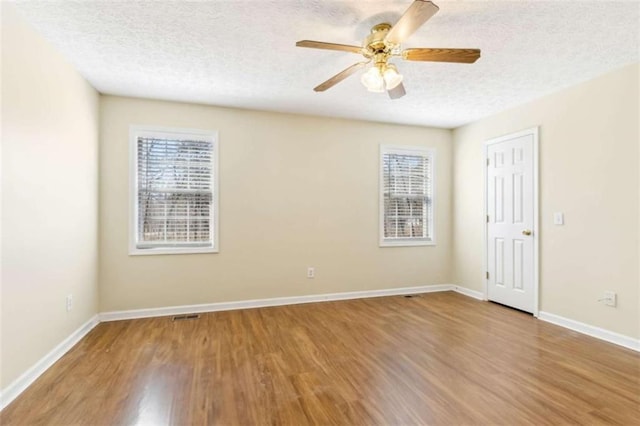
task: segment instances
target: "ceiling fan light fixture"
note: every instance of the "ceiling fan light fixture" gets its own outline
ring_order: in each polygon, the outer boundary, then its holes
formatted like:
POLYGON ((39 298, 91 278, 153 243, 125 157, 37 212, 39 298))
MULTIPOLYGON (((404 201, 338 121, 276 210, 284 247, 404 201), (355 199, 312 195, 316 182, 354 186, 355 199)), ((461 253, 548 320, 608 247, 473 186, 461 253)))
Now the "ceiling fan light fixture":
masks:
POLYGON ((414 0, 409 7, 395 24, 384 22, 373 26, 370 33, 360 45, 349 45, 308 40, 297 41, 296 46, 303 47, 348 52, 358 54, 364 57, 367 61, 359 62, 345 69, 314 88, 315 92, 322 92, 332 87, 371 63, 374 65, 361 76, 361 83, 371 92, 383 92, 387 91, 391 99, 398 99, 406 94, 402 77, 395 65, 388 63, 389 59, 398 57, 402 60, 411 61, 457 63, 475 63, 480 57, 481 49, 439 48, 416 48, 402 49, 401 45, 426 22, 438 12, 439 7, 429 0, 414 0))
POLYGON ((362 75, 361 82, 369 91, 374 92, 380 93, 385 91, 385 81, 379 67, 373 66, 362 75))
POLYGON ((403 81, 403 77, 398 71, 395 65, 391 64, 388 64, 385 69, 383 73, 383 78, 385 82, 386 89, 389 90, 393 89, 399 85, 403 81))
POLYGON ((373 66, 362 75, 361 82, 371 92, 381 93, 387 90, 391 90, 398 86, 403 81, 403 76, 398 71, 395 65, 391 64, 377 64, 373 66))

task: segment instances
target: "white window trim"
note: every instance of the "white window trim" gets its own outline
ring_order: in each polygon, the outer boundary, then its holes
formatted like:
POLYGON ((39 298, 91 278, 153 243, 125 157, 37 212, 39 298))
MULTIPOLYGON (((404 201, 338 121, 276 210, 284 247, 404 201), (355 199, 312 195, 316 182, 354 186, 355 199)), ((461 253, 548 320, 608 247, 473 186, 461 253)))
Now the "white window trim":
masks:
POLYGON ((218 131, 184 128, 176 128, 153 126, 131 125, 129 131, 129 255, 151 255, 174 254, 215 253, 219 253, 219 174, 218 135, 218 131), (213 232, 212 247, 167 247, 143 249, 137 248, 138 223, 137 182, 137 140, 140 135, 151 137, 166 137, 167 133, 191 136, 212 141, 213 166, 212 175, 212 201, 213 205, 210 214, 210 228, 213 232))
POLYGON ((435 195, 437 186, 436 179, 436 149, 419 146, 402 146, 381 144, 379 152, 379 247, 399 247, 422 246, 436 246, 435 225, 436 220, 436 197, 435 195), (432 237, 428 238, 395 239, 391 240, 384 238, 384 174, 383 159, 384 153, 390 153, 427 156, 430 158, 432 191, 431 198, 431 216, 428 222, 428 234, 432 237))

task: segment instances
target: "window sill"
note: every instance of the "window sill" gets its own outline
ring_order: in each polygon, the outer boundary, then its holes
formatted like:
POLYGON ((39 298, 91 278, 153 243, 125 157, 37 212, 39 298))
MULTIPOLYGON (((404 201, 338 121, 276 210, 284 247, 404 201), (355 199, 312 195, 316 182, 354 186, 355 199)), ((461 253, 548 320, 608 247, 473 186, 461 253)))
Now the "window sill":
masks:
POLYGON ((383 240, 385 241, 380 241, 379 246, 384 248, 385 247, 404 247, 425 246, 434 246, 436 245, 435 241, 431 240, 395 240, 397 241, 389 240, 383 240))
POLYGON ((220 251, 216 248, 210 247, 193 247, 189 248, 161 248, 139 249, 129 249, 129 256, 160 255, 169 255, 192 254, 217 253, 220 251))

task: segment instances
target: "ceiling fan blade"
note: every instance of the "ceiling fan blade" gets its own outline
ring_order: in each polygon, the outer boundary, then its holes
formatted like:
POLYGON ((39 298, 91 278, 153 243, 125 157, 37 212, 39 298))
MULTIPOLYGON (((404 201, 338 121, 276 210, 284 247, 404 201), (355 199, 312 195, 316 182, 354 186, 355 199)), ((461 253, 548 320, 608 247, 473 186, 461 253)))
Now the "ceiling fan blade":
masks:
POLYGON ((404 83, 400 83, 399 85, 394 88, 390 90, 388 90, 388 94, 391 99, 397 99, 402 97, 407 94, 403 84, 404 83))
POLYGON ((415 0, 399 20, 391 29, 384 40, 393 44, 401 44, 438 11, 439 7, 434 4, 430 1, 420 0, 415 0))
POLYGON ((405 60, 414 61, 452 62, 455 63, 473 63, 480 58, 481 51, 478 49, 460 49, 438 48, 411 48, 403 51, 402 55, 405 60))
POLYGON ((350 76, 363 67, 369 63, 367 62, 361 62, 353 65, 347 68, 316 87, 313 90, 317 92, 321 92, 326 90, 332 87, 345 79, 350 76))
POLYGON ((296 47, 303 47, 321 49, 341 51, 345 51, 355 53, 362 53, 362 47, 358 46, 330 43, 308 40, 301 40, 296 43, 296 47))

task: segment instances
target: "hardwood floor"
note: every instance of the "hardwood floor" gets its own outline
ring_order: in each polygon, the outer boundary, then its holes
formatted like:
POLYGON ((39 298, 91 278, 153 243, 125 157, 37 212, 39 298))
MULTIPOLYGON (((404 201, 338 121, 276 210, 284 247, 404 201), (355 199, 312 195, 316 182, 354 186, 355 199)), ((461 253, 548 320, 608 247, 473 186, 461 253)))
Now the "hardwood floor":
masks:
POLYGON ((200 319, 171 322, 170 317, 102 323, 68 353, 0 414, 1 425, 171 425, 338 424, 342 425, 479 424, 640 424, 640 354, 558 327, 513 310, 446 291, 407 298, 400 296, 203 314, 200 319))

